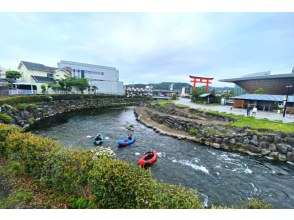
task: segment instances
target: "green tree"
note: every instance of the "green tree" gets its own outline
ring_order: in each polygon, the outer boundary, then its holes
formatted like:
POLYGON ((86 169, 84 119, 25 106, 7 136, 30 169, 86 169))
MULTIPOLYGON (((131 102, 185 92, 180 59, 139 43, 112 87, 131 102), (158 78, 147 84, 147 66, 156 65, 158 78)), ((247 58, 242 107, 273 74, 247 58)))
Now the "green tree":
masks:
POLYGON ((45 94, 47 90, 47 86, 44 84, 42 84, 41 87, 42 90, 42 94, 45 94))
POLYGON ((204 89, 202 88, 192 88, 191 93, 191 100, 192 102, 196 102, 199 98, 200 95, 204 93, 204 89))
POLYGON ((16 79, 17 79, 21 78, 21 74, 17 71, 13 71, 9 70, 5 72, 5 76, 10 85, 11 87, 13 83, 16 79))
POLYGON ((59 86, 54 88, 56 89, 54 90, 58 90, 65 91, 66 95, 67 94, 69 90, 70 92, 72 88, 72 86, 74 86, 76 79, 75 77, 69 76, 65 76, 65 78, 64 79, 60 79, 56 80, 58 82, 59 86))
POLYGON ((79 78, 81 79, 74 78, 73 80, 73 84, 71 85, 78 87, 78 88, 81 92, 83 94, 85 89, 87 89, 89 85, 88 82, 89 81, 85 78, 79 78))
POLYGON ((254 93, 255 94, 264 94, 263 88, 259 88, 255 90, 254 93))
POLYGON ((6 71, 5 75, 6 79, 8 79, 12 81, 13 80, 15 80, 21 78, 21 74, 17 71, 13 71, 10 70, 6 71))
POLYGON ((96 95, 98 88, 97 86, 93 86, 92 88, 94 92, 95 96, 96 95))

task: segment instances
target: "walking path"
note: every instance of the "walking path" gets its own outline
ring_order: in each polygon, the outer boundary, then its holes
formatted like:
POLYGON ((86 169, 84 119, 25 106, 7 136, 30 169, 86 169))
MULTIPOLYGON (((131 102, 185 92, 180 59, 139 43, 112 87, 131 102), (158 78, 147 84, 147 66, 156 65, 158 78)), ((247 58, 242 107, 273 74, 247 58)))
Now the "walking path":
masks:
MULTIPOLYGON (((222 112, 237 114, 246 116, 247 114, 246 109, 235 108, 231 111, 231 106, 213 105, 204 105, 192 103, 190 99, 183 98, 179 98, 181 99, 175 101, 176 104, 181 104, 189 106, 191 108, 197 109, 198 107, 199 109, 212 110, 222 112)), ((266 118, 273 121, 280 121, 286 123, 294 123, 294 116, 293 114, 289 114, 284 117, 282 113, 278 114, 275 112, 268 112, 266 111, 258 110, 256 116, 256 118, 266 118)))

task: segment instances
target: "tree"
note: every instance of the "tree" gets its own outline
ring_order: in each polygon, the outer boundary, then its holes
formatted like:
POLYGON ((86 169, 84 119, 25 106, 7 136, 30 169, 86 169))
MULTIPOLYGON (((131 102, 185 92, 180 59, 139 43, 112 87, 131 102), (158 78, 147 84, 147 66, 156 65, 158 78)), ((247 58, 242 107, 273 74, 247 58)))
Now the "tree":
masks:
POLYGON ((74 86, 76 78, 71 76, 65 76, 65 78, 64 79, 60 79, 56 80, 58 82, 59 86, 59 88, 55 87, 55 90, 60 90, 65 91, 66 95, 68 91, 71 91, 72 87, 73 86, 74 86))
POLYGON ((192 102, 196 102, 199 98, 200 95, 204 93, 204 89, 202 88, 192 88, 191 93, 191 100, 192 102))
POLYGON ((97 86, 94 86, 92 87, 95 95, 96 95, 98 88, 97 86))
POLYGON ((73 82, 73 86, 79 87, 78 88, 81 92, 83 95, 84 90, 88 88, 89 84, 88 85, 88 80, 85 78, 79 78, 81 79, 74 78, 73 82))
POLYGON ((45 84, 43 84, 41 85, 42 93, 43 94, 45 94, 47 90, 47 88, 45 84))
POLYGON ((264 93, 263 88, 259 88, 253 92, 255 93, 253 94, 263 94, 264 93))
POLYGON ((17 71, 13 71, 10 70, 6 71, 5 75, 6 79, 8 79, 9 82, 11 83, 17 79, 21 78, 21 74, 17 71))

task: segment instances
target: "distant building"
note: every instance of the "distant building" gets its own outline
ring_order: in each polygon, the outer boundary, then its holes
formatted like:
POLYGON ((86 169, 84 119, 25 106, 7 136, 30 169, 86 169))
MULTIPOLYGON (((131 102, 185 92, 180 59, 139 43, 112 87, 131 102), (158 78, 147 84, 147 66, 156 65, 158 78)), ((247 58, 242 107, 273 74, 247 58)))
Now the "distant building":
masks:
POLYGON ((190 98, 190 88, 188 87, 183 87, 181 91, 181 95, 180 96, 184 98, 190 98))
POLYGON ((271 74, 271 71, 255 73, 253 74, 249 74, 239 78, 223 79, 218 81, 225 82, 230 82, 234 83, 238 86, 245 90, 246 92, 251 94, 255 92, 257 89, 262 88, 264 94, 281 95, 286 95, 288 91, 286 87, 287 85, 292 84, 293 86, 289 91, 289 94, 294 94, 294 68, 293 68, 292 72, 281 74, 271 74))
POLYGON ((97 88, 97 93, 124 95, 123 82, 119 82, 119 72, 116 68, 91 64, 90 64, 68 61, 61 60, 57 65, 60 68, 66 68, 71 72, 72 76, 74 76, 78 78, 84 78, 88 79, 91 89, 92 90, 97 88))
MULTIPOLYGON (((286 95, 278 95, 258 94, 247 94, 243 95, 232 97, 234 100, 234 107, 240 108, 244 108, 250 104, 253 106, 255 105, 258 109, 263 110, 271 111, 278 108, 283 108, 283 101, 286 97, 286 95)), ((287 108, 287 112, 292 113, 294 113, 294 96, 288 96, 287 108)))
POLYGON ((5 78, 5 73, 6 69, 4 69, 4 68, 0 66, 0 78, 5 78))
MULTIPOLYGON (((22 77, 15 83, 14 82, 13 87, 10 93, 11 95, 20 94, 41 94, 42 92, 41 85, 48 85, 48 83, 56 83, 56 79, 66 78, 64 77, 66 76, 70 76, 70 73, 68 72, 64 69, 58 69, 60 68, 46 66, 42 64, 24 61, 21 61, 18 66, 17 70, 21 73, 22 77)), ((73 88, 73 92, 78 92, 78 88, 73 88)), ((54 91, 49 89, 49 93, 54 93, 54 91)))

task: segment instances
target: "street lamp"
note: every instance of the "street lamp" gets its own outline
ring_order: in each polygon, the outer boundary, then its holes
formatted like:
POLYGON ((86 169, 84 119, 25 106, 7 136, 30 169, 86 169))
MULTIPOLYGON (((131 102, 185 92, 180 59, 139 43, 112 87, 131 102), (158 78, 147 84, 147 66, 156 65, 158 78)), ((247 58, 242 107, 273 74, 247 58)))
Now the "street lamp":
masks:
POLYGON ((287 94, 284 108, 283 117, 285 117, 287 104, 289 92, 289 89, 292 88, 292 84, 290 84, 286 86, 287 90, 287 94))

